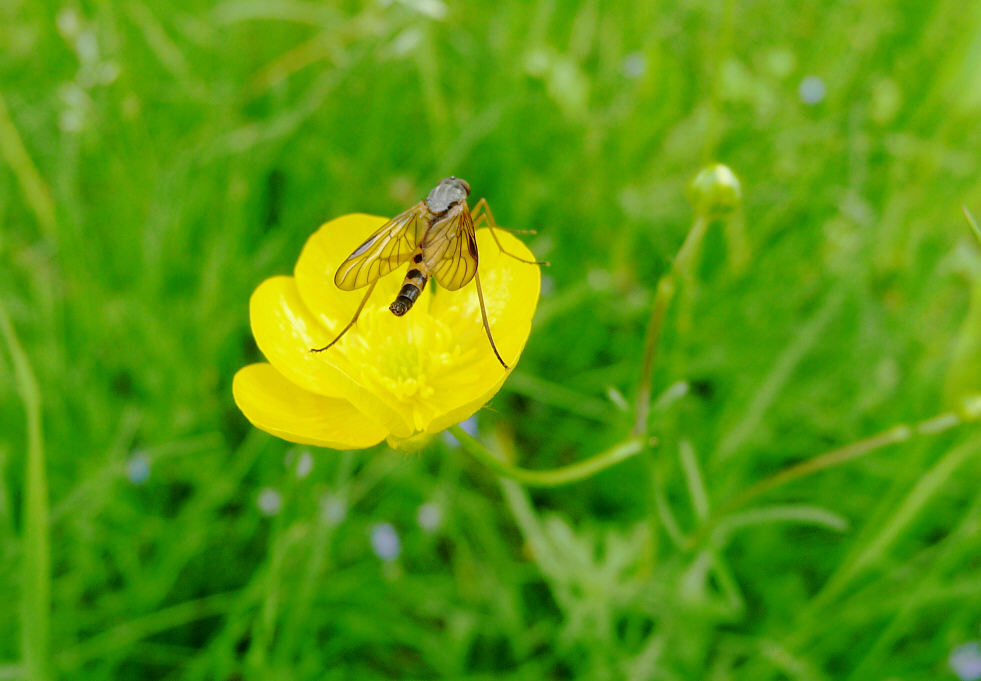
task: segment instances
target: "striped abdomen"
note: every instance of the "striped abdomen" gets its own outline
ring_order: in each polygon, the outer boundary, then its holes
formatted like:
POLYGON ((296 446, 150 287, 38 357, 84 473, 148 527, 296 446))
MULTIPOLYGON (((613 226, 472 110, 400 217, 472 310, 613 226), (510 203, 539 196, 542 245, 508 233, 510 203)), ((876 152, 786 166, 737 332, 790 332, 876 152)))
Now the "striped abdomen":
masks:
POLYGON ((414 255, 412 268, 407 273, 400 291, 395 300, 390 306, 391 312, 397 316, 402 316, 409 311, 424 289, 429 277, 424 264, 421 252, 414 255))

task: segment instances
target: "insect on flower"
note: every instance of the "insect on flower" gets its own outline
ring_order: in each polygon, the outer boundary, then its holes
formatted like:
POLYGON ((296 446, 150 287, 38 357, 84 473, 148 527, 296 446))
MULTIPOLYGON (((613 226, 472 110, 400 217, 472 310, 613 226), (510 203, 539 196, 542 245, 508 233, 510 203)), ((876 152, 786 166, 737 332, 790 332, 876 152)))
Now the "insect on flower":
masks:
POLYGON ((379 279, 411 260, 411 264, 399 293, 388 309, 398 317, 405 315, 422 293, 431 276, 444 289, 456 291, 475 279, 483 325, 492 350, 506 372, 509 368, 499 353, 490 329, 478 269, 478 254, 475 229, 485 223, 502 252, 522 262, 532 265, 543 265, 548 263, 520 258, 504 249, 494 230, 503 229, 496 224, 486 199, 479 199, 472 214, 466 201, 472 189, 464 179, 451 176, 441 180, 429 193, 425 199, 385 223, 341 263, 335 273, 334 282, 339 289, 351 291, 368 286, 367 291, 351 320, 329 344, 319 348, 311 348, 311 352, 323 352, 337 343, 356 322, 379 279))

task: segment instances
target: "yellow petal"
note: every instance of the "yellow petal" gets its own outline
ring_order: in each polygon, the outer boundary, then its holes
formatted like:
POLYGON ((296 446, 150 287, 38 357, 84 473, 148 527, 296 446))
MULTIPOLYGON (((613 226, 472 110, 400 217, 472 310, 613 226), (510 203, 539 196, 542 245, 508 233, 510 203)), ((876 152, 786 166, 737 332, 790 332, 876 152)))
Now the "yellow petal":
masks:
POLYGON ((250 317, 253 334, 260 349, 267 359, 285 379, 302 389, 322 396, 345 399, 399 436, 411 435, 412 430, 399 413, 354 378, 361 370, 354 367, 338 345, 324 352, 314 353, 309 349, 326 345, 328 333, 301 300, 293 277, 277 276, 266 280, 254 292, 250 301, 250 317))
POLYGON ((373 446, 386 438, 386 430, 344 400, 326 397, 303 390, 286 379, 269 364, 259 363, 244 367, 237 372, 233 381, 233 393, 236 404, 252 424, 264 431, 288 441, 336 449, 358 449, 373 446))

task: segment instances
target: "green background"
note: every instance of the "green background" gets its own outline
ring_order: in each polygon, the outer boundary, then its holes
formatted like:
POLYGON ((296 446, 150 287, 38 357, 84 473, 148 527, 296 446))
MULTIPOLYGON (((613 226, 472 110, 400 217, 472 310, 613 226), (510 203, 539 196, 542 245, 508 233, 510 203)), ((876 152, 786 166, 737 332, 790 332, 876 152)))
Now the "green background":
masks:
POLYGON ((981 256, 960 207, 981 213, 981 4, 968 2, 600 2, 343 2, 5 1, 0 15, 0 306, 0 526, 0 679, 665 679, 945 679, 952 650, 981 635, 981 445, 976 424, 922 436, 784 485, 726 516, 728 531, 694 543, 709 514, 766 476, 831 448, 945 411, 981 388, 981 256), (238 367, 259 358, 248 328, 248 295, 265 277, 290 272, 305 239, 324 220, 352 211, 392 214, 417 200, 444 174, 464 176, 505 226, 539 230, 524 240, 551 265, 528 349, 503 390, 478 417, 481 440, 538 469, 580 460, 622 439, 629 429, 646 325, 657 280, 667 271, 694 217, 684 187, 711 160, 728 163, 743 183, 744 208, 725 224, 715 224, 669 312, 655 375, 657 449, 585 482, 557 490, 527 491, 501 482, 442 439, 420 454, 313 450, 310 475, 296 475, 304 451, 253 429, 231 402, 230 380, 238 367), (386 563, 372 551, 371 529, 391 522, 401 539, 401 556, 386 563), (799 91, 807 75, 822 79, 827 96, 809 105, 799 91), (442 511, 438 529, 420 528, 416 511, 428 502, 442 511), (268 516, 256 503, 263 489, 280 493, 280 512, 268 516), (39 469, 28 472, 28 450, 44 462, 49 491, 37 497, 39 469))

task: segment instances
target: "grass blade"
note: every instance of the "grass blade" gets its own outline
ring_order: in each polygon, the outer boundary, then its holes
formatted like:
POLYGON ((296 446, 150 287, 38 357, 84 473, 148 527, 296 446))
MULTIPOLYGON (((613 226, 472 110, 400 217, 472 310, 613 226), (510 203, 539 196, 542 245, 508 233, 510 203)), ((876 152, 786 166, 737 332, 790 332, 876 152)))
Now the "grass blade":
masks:
POLYGON ((50 678, 48 669, 50 620, 50 541, 48 531, 48 495, 42 434, 40 393, 28 359, 9 320, 4 307, 0 304, 0 331, 11 355, 17 387, 25 406, 28 447, 25 469, 23 508, 23 553, 21 595, 21 638, 25 677, 34 681, 44 681, 50 678))
POLYGON ((981 244, 981 228, 971 212, 970 212, 966 206, 962 206, 962 209, 970 225, 975 236, 978 240, 979 244, 981 244))

